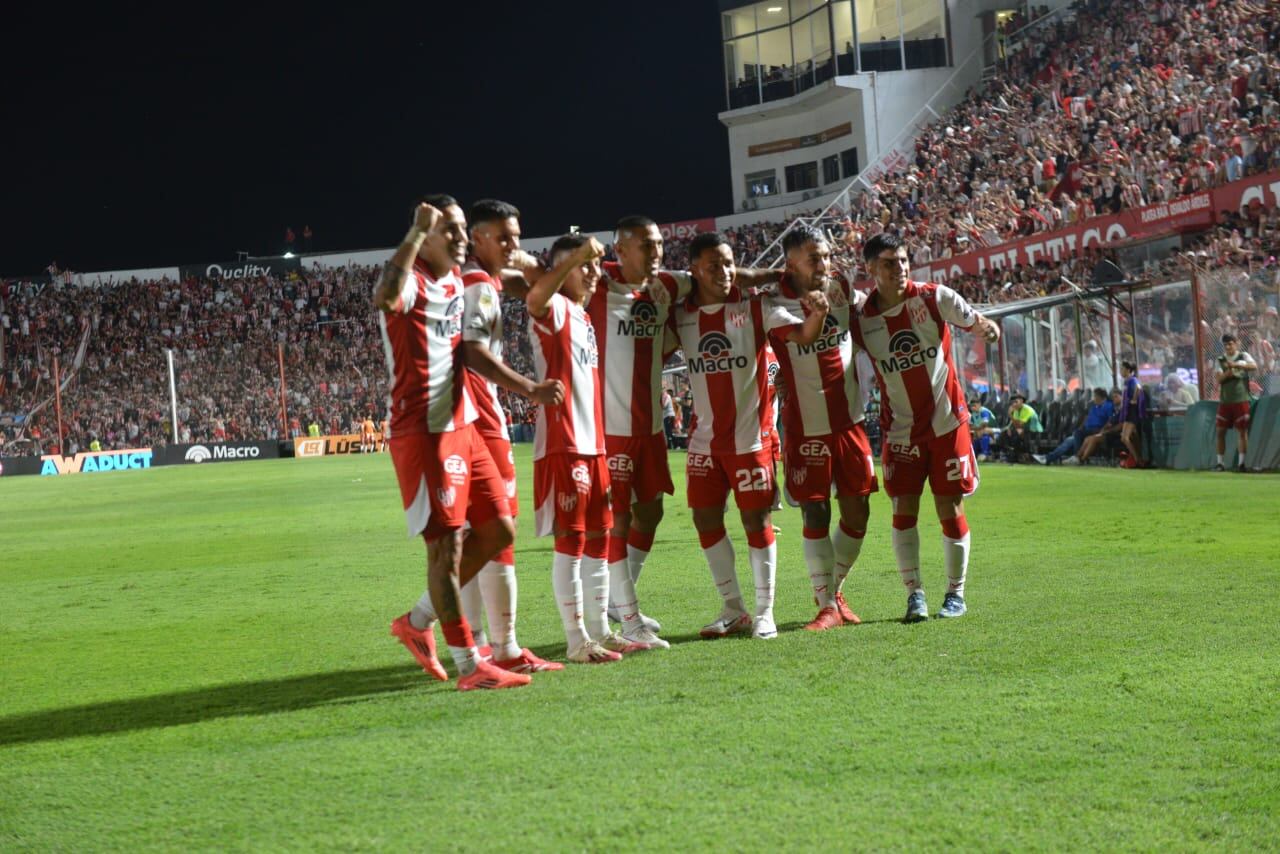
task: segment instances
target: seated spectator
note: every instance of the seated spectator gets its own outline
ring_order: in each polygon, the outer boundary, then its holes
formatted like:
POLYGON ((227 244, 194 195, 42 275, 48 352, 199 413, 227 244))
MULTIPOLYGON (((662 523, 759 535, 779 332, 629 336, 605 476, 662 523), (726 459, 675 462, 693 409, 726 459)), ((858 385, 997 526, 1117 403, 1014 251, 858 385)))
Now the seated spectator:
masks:
POLYGON ((1084 464, 1096 453, 1101 449, 1112 451, 1117 451, 1121 448, 1120 435, 1123 424, 1121 404, 1123 395, 1120 389, 1113 389, 1110 395, 1113 411, 1105 427, 1100 431, 1085 438, 1075 458, 1079 464, 1084 464))
POLYGON ((1079 464, 1072 455, 1081 448, 1087 438, 1101 432, 1107 425, 1115 411, 1105 389, 1097 387, 1093 393, 1093 401, 1077 429, 1047 455, 1032 454, 1034 461, 1044 465, 1054 464, 1061 461, 1067 464, 1079 464))
POLYGON ((1001 435, 996 447, 1006 462, 1023 462, 1029 459, 1031 436, 1043 432, 1043 427, 1035 410, 1026 403, 1026 395, 1016 391, 1011 397, 1009 411, 1009 426, 1001 435))
POLYGON ((999 437, 1001 431, 996 425, 996 420, 994 414, 982 404, 980 398, 972 397, 968 402, 970 431, 975 447, 978 452, 977 459, 981 462, 989 458, 993 441, 999 437))

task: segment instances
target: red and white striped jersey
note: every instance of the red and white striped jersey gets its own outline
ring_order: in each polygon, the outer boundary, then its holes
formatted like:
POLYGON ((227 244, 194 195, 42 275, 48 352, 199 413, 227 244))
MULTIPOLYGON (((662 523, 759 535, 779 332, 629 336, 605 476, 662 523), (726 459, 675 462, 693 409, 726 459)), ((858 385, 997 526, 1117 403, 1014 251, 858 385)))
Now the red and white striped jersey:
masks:
POLYGON ((771 442, 774 418, 771 406, 763 306, 759 300, 745 301, 735 287, 725 304, 698 306, 690 298, 676 308, 673 318, 688 369, 693 398, 694 418, 688 449, 690 453, 711 454, 743 454, 759 450, 771 442))
MULTIPOLYGON (((503 320, 501 308, 501 282, 493 278, 473 259, 462 268, 462 280, 464 288, 463 340, 484 345, 499 362, 503 360, 503 320)), ((497 385, 468 370, 478 415, 476 425, 482 435, 509 440, 505 413, 499 401, 497 385)))
POLYGON ((787 336, 802 325, 809 312, 801 303, 801 293, 785 274, 779 282, 778 294, 766 300, 766 325, 778 357, 787 394, 782 414, 783 425, 787 434, 794 437, 817 437, 844 430, 865 419, 855 360, 856 352, 850 332, 850 320, 866 297, 852 288, 842 276, 833 276, 825 290, 830 308, 819 338, 810 344, 801 346, 787 341, 787 336))
POLYGON ((968 330, 976 321, 976 312, 957 292, 943 285, 907 282, 905 301, 882 313, 873 294, 861 308, 851 329, 855 342, 871 356, 881 393, 881 423, 884 439, 893 444, 919 444, 950 433, 969 420, 961 383, 953 363, 949 323, 968 330))
POLYGON ((463 289, 460 272, 456 267, 437 280, 420 261, 416 260, 398 297, 395 310, 378 312, 390 382, 389 413, 391 435, 450 432, 474 421, 478 415, 468 392, 462 346, 463 289))
POLYGON ((530 335, 539 382, 558 378, 565 386, 565 399, 559 407, 538 407, 536 422, 534 460, 554 453, 568 453, 588 456, 605 454, 600 359, 595 332, 582 307, 557 292, 548 304, 548 313, 541 319, 530 317, 530 335))
POLYGON ((692 281, 688 273, 662 271, 657 278, 639 289, 624 283, 620 265, 614 261, 603 264, 604 275, 586 307, 600 346, 605 378, 605 433, 611 436, 648 437, 663 430, 660 398, 664 330, 668 321, 670 306, 684 299, 692 290, 692 281))

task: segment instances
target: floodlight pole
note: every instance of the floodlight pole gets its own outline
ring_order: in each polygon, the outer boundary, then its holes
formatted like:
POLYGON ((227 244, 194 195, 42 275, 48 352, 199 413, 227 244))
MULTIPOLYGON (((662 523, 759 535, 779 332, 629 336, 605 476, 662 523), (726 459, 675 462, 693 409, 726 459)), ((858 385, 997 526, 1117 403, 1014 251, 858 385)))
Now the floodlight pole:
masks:
POLYGON ((280 378, 280 406, 281 428, 280 439, 283 440, 289 438, 288 422, 287 415, 287 390, 285 376, 285 372, 283 348, 283 342, 278 342, 278 359, 280 378))
POLYGON ((169 388, 171 400, 171 435, 170 444, 179 444, 178 425, 176 407, 176 386, 173 356, 173 352, 171 348, 166 348, 166 353, 169 381, 169 388))
POLYGON ((55 392, 55 411, 57 424, 58 444, 58 453, 65 456, 64 437, 64 432, 61 401, 61 385, 60 366, 58 357, 55 353, 53 357, 53 373, 55 392))

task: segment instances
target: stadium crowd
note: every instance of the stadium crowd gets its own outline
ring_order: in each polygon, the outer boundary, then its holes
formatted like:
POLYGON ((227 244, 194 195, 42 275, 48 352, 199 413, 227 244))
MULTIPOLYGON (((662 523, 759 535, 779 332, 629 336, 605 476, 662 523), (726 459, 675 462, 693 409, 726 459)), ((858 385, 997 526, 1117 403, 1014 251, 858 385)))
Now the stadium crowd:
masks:
POLYGON ((1163 201, 1275 167, 1280 161, 1280 67, 1273 58, 1280 43, 1280 19, 1267 4, 1230 0, 1208 4, 1176 0, 1146 4, 1091 2, 1077 5, 1072 14, 1048 21, 1009 46, 1002 73, 982 92, 973 91, 945 116, 919 130, 913 163, 874 182, 852 202, 850 241, 857 245, 890 225, 909 234, 915 245, 912 261, 919 265, 1124 209, 1163 201))
MULTIPOLYGON (((856 280, 865 279, 859 263, 861 244, 888 227, 908 235, 918 265, 1122 209, 1162 200, 1280 166, 1280 19, 1269 5, 1245 0, 1221 0, 1209 5, 1180 0, 1140 5, 1090 0, 1066 15, 1042 23, 1033 36, 1008 41, 1000 75, 920 132, 913 164, 880 178, 825 224, 839 250, 838 263, 856 280)), ((52 361, 56 354, 68 383, 61 403, 70 452, 96 441, 105 449, 172 442, 165 349, 174 350, 180 442, 281 437, 279 347, 283 353, 290 435, 313 422, 334 434, 385 408, 386 374, 376 316, 367 307, 378 267, 339 267, 232 282, 203 280, 128 282, 86 289, 65 283, 0 282, 0 445, 9 453, 36 453, 53 448, 52 361), (22 428, 12 421, 40 405, 36 415, 22 428)), ((1173 256, 1150 274, 1175 276, 1188 268, 1236 266, 1280 276, 1280 208, 1255 205, 1244 214, 1224 212, 1187 254, 1173 256)), ((1063 292, 1088 280, 1090 271, 1109 251, 1091 250, 1077 257, 954 279, 949 283, 974 304, 985 305, 1063 292)), ((534 374, 523 302, 505 300, 506 357, 516 371, 534 374)), ((786 224, 764 222, 726 230, 740 262, 755 260, 780 235, 786 224)), ((1269 352, 1276 342, 1275 306, 1240 305, 1240 319, 1252 318, 1269 352)), ((524 399, 503 393, 517 438, 530 431, 535 414, 524 399)), ((688 265, 687 240, 669 239, 665 265, 681 270, 688 265)), ((1158 349, 1173 354, 1190 344, 1171 331, 1158 349)))

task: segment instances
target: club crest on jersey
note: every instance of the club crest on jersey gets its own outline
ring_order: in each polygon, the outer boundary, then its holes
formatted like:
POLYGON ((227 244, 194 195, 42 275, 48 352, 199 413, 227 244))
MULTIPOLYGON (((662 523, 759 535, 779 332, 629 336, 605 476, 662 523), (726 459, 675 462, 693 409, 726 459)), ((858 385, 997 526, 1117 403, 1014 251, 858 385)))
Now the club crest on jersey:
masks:
POLYGON ((446 338, 453 338, 461 333, 462 325, 463 301, 461 297, 453 297, 447 305, 442 317, 436 320, 433 329, 435 335, 446 338))
POLYGON ((908 306, 909 314, 914 324, 919 325, 923 325, 928 321, 929 313, 922 300, 918 299, 914 299, 909 302, 908 306))
POLYGON ((828 350, 839 348, 849 333, 847 329, 841 329, 839 321, 830 313, 824 318, 822 330, 819 337, 813 342, 807 345, 796 345, 796 354, 802 356, 824 352, 828 350))
POLYGON ((807 466, 798 466, 790 469, 788 473, 791 483, 795 485, 800 485, 804 483, 807 477, 807 466))
POLYGON ((593 326, 588 323, 586 326, 586 345, 577 353, 577 358, 581 366, 590 368, 594 368, 598 367, 598 350, 597 341, 593 326))
POLYGON ((689 370, 694 373, 711 374, 731 371, 736 368, 741 369, 748 367, 749 361, 745 355, 735 355, 732 351, 732 341, 722 332, 709 332, 702 336, 698 343, 697 354, 687 359, 689 370))
POLYGON ((653 302, 645 300, 634 300, 630 307, 630 317, 618 320, 616 330, 617 334, 631 337, 652 339, 658 337, 662 326, 659 309, 653 302))
POLYGON ((442 507, 449 508, 455 504, 456 500, 456 490, 452 487, 446 488, 437 488, 436 493, 437 501, 442 507))
POLYGON ((742 328, 747 323, 747 311, 732 311, 728 313, 728 320, 729 324, 736 328, 742 328))
POLYGON ((837 309, 846 307, 849 302, 844 290, 837 281, 832 281, 826 291, 827 300, 831 309, 837 309))
POLYGON ((558 505, 561 510, 565 512, 572 512, 577 506, 578 498, 577 494, 560 492, 558 495, 558 505))
POLYGON ((645 292, 654 303, 662 305, 667 305, 670 301, 670 296, 663 282, 659 279, 652 279, 646 287, 645 292))
POLYGON ((937 358, 939 351, 937 346, 922 347, 918 335, 912 330, 900 330, 891 336, 889 343, 889 358, 879 360, 880 369, 885 373, 892 373, 923 365, 929 361, 937 358))

